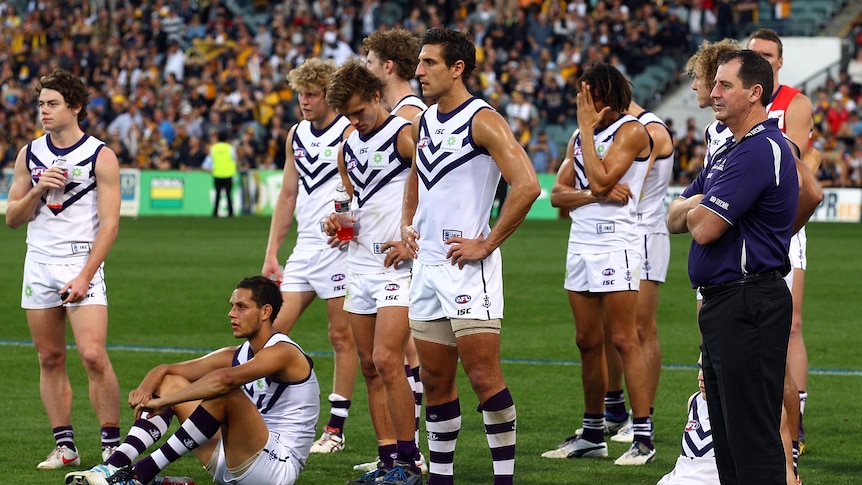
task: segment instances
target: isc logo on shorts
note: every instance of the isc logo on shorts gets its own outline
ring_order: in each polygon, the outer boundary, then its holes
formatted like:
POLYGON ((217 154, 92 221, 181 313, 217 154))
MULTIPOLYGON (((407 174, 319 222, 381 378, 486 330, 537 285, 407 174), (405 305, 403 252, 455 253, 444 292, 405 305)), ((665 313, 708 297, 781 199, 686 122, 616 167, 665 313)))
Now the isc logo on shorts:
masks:
POLYGON ((331 277, 331 281, 335 282, 342 281, 345 279, 345 275, 343 274, 336 274, 331 277))
POLYGON ((455 299, 455 303, 458 304, 465 304, 471 301, 471 297, 469 295, 463 294, 462 295, 458 295, 455 299))
POLYGON ((396 291, 400 289, 400 287, 399 285, 394 283, 389 283, 391 284, 388 284, 383 288, 387 291, 396 291))

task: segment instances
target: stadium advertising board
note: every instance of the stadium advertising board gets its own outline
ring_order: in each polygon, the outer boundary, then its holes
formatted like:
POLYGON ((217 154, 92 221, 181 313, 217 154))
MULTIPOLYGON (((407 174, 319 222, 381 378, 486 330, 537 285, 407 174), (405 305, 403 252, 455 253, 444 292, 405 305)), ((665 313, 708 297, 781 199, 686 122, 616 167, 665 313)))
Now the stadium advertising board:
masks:
MULTIPOLYGON (((137 169, 121 169, 121 215, 129 217, 159 215, 210 216, 215 195, 212 177, 208 172, 162 171, 141 171, 137 169)), ((274 170, 253 170, 238 174, 234 186, 233 200, 237 213, 270 216, 277 201, 282 182, 282 172, 274 170)), ((824 198, 812 217, 811 221, 838 222, 862 222, 862 188, 823 188, 824 198)), ((539 174, 538 178, 541 188, 541 193, 528 214, 527 219, 550 219, 567 218, 567 213, 550 206, 550 196, 555 176, 548 174, 539 174)), ((0 174, 0 214, 5 214, 9 190, 13 177, 13 170, 6 168, 0 174)), ((685 187, 670 186, 665 198, 666 206, 681 194, 685 187)), ((223 203, 219 213, 227 213, 223 203)))

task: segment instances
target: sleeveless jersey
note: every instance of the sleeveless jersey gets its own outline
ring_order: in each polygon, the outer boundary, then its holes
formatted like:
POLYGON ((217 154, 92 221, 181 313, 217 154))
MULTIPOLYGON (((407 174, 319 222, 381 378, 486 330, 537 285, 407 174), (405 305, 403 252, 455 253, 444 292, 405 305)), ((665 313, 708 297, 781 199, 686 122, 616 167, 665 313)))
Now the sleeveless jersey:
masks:
POLYGON ((724 158, 734 144, 735 140, 731 131, 728 127, 716 119, 706 127, 704 139, 706 146, 706 155, 703 168, 704 170, 711 166, 717 160, 724 158))
MULTIPOLYGON (((620 250, 634 249, 638 247, 638 238, 640 234, 637 221, 637 198, 632 198, 624 206, 614 202, 599 202, 587 204, 570 210, 572 222, 569 240, 569 249, 579 253, 602 253, 620 250)), ((616 133, 626 123, 639 121, 631 115, 622 115, 621 117, 594 135, 595 146, 600 158, 611 148, 616 133)), ((640 194, 643 188, 649 161, 649 156, 636 158, 618 183, 627 183, 634 194, 640 194)), ((579 132, 575 140, 574 149, 575 189, 589 189, 589 183, 586 177, 582 149, 582 140, 579 132)))
POLYGON ((706 401, 698 390, 689 404, 688 419, 682 438, 682 448, 681 455, 688 458, 711 457, 715 457, 713 446, 712 433, 706 401))
POLYGON ((99 228, 95 166, 99 151, 105 146, 104 142, 86 134, 73 146, 66 148, 57 148, 51 141, 49 133, 29 143, 26 150, 26 164, 31 174, 33 186, 37 184, 42 173, 53 165, 56 158, 66 158, 67 176, 63 205, 61 209, 49 209, 42 198, 33 220, 28 223, 27 238, 28 250, 27 257, 39 263, 67 263, 84 260, 88 257, 99 228))
POLYGON ((770 102, 767 106, 767 114, 769 118, 778 118, 778 127, 782 132, 786 132, 785 117, 786 110, 794 97, 802 91, 792 87, 780 84, 778 90, 774 93, 770 102))
POLYGON ((720 485, 713 447, 711 428, 709 420, 706 402, 698 391, 690 400, 689 409, 689 420, 684 431, 682 445, 682 453, 677 459, 673 470, 658 481, 657 485, 681 485, 685 484, 710 485, 720 485))
POLYGON ((408 160, 401 157, 397 150, 397 136, 402 127, 411 123, 405 119, 391 114, 380 127, 365 136, 354 130, 343 145, 345 163, 348 175, 354 187, 354 193, 351 205, 355 219, 355 237, 350 243, 348 250, 348 268, 351 273, 364 274, 395 273, 410 273, 410 262, 399 264, 399 268, 384 268, 385 255, 381 249, 386 242, 400 240, 400 230, 404 189, 410 165, 408 160))
POLYGON ((333 198, 337 186, 341 181, 337 167, 338 146, 343 140, 343 132, 350 124, 347 118, 339 115, 330 125, 319 131, 315 129, 310 121, 303 120, 297 124, 291 141, 294 157, 294 163, 299 176, 295 212, 297 224, 297 240, 295 248, 307 250, 322 250, 331 248, 327 243, 328 237, 323 231, 321 221, 334 211, 333 198))
POLYGON ((418 178, 418 206, 413 222, 414 227, 420 236, 418 260, 427 265, 447 264, 446 254, 449 248, 443 241, 452 237, 476 238, 487 236, 490 231, 489 220, 497 186, 501 175, 498 167, 485 148, 477 146, 473 140, 471 124, 476 113, 483 109, 492 109, 487 103, 477 98, 471 98, 449 113, 440 113, 436 104, 428 108, 421 116, 418 137, 416 166, 418 178))
MULTIPOLYGON (((298 382, 279 382, 264 378, 246 384, 242 386, 246 395, 256 406, 269 430, 280 435, 280 442, 291 449, 294 457, 304 466, 314 439, 320 407, 319 386, 311 358, 306 356, 312 368, 308 378, 298 382)), ((235 351, 232 366, 238 366, 250 360, 255 356, 250 344, 247 340, 235 351)), ((295 346, 302 350, 292 339, 282 333, 274 333, 263 347, 269 347, 283 342, 295 346)))
MULTIPOLYGON (((672 173, 674 161, 674 152, 671 148, 670 154, 658 154, 646 178, 637 207, 639 226, 643 234, 667 234, 665 198, 672 173)), ((652 123, 658 124, 666 130, 669 137, 673 138, 665 123, 656 115, 649 111, 644 111, 638 116, 638 120, 646 126, 652 123)))
POLYGON ((427 110, 427 106, 417 95, 408 95, 403 98, 391 109, 391 113, 397 113, 400 108, 407 106, 413 106, 418 108, 423 111, 427 110))

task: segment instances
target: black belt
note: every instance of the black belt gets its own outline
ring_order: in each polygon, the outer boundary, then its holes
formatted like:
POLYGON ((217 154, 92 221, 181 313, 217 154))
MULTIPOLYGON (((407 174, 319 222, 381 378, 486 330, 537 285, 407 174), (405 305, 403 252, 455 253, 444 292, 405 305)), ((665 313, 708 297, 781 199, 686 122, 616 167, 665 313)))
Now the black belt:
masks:
POLYGON ((758 284, 764 282, 782 279, 784 275, 778 270, 767 272, 747 275, 739 279, 727 282, 717 284, 701 286, 699 291, 704 295, 710 293, 714 293, 723 290, 747 285, 758 284))

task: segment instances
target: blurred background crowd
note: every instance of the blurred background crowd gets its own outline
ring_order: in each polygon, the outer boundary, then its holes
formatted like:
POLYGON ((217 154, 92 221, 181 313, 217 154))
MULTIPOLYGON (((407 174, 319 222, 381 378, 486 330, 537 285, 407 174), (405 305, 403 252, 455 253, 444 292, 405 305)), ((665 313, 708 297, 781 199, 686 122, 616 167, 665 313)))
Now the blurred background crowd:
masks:
MULTIPOLYGON (((41 134, 33 85, 39 77, 61 67, 83 77, 92 90, 84 130, 106 141, 116 152, 123 167, 198 170, 218 132, 228 132, 238 152, 241 169, 284 167, 286 131, 300 118, 295 95, 286 83, 287 72, 309 57, 331 58, 339 64, 352 57, 363 58, 362 39, 377 29, 405 28, 419 35, 431 26, 447 26, 471 33, 478 48, 478 67, 470 82, 470 90, 496 107, 510 121, 511 128, 531 156, 536 172, 553 173, 564 154, 565 142, 574 128, 577 78, 586 63, 609 62, 633 78, 658 62, 671 66, 672 78, 666 90, 687 82, 680 69, 702 40, 745 36, 765 17, 780 21, 783 0, 570 0, 517 0, 283 1, 156 0, 24 1, 0 1, 0 167, 11 167, 21 146, 41 134)), ((815 146, 825 153, 820 175, 823 185, 862 186, 862 108, 857 106, 862 88, 862 34, 858 35, 842 74, 809 94, 815 107, 815 146)), ((675 132, 677 153, 674 181, 683 185, 699 169, 704 153, 702 129, 691 120, 667 120, 675 132)), ((657 92, 637 101, 649 107, 661 100, 657 92)))

